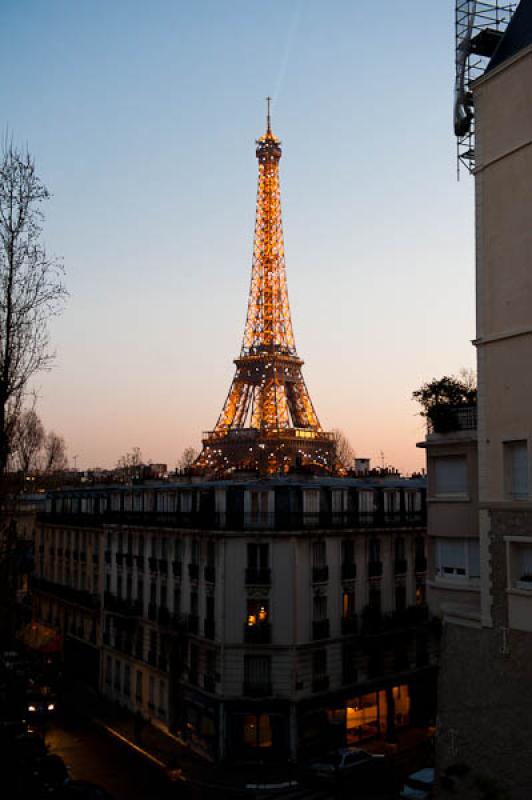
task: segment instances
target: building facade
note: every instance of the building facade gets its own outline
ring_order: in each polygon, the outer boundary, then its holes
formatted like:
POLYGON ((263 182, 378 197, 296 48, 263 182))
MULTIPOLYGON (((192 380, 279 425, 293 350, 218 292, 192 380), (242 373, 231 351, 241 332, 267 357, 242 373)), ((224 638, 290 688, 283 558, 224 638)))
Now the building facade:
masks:
POLYGON ((86 676, 104 695, 178 735, 207 758, 252 761, 299 759, 338 744, 354 744, 373 737, 393 741, 402 727, 427 725, 433 713, 439 627, 430 620, 425 601, 426 550, 424 481, 419 479, 308 478, 182 483, 51 492, 39 521, 34 599, 35 616, 62 633, 66 665, 79 675, 82 660, 86 676))
POLYGON ((478 440, 478 475, 480 578, 480 603, 477 624, 466 627, 455 620, 444 626, 440 685, 437 760, 440 776, 444 777, 439 796, 446 797, 452 791, 465 798, 478 797, 479 785, 490 789, 492 795, 521 800, 530 797, 532 782, 532 512, 531 477, 532 425, 532 191, 532 1, 521 1, 484 75, 473 86, 476 127, 475 164, 477 272, 478 440), (457 763, 466 767, 460 778, 455 771, 457 763))

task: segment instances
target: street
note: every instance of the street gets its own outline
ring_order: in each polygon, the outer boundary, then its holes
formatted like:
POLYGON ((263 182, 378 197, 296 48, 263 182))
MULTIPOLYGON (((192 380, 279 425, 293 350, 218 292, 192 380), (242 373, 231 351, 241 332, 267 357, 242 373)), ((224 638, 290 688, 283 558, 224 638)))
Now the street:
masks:
POLYGON ((61 756, 69 768, 73 779, 91 781, 104 787, 112 796, 114 800, 159 800, 170 796, 177 799, 186 796, 182 786, 170 786, 154 765, 140 755, 89 722, 67 719, 56 719, 46 731, 46 740, 51 752, 61 756))
MULTIPOLYGON (((206 796, 192 791, 180 783, 170 784, 157 768, 141 755, 108 734, 97 726, 80 718, 58 718, 52 721, 46 731, 46 742, 51 752, 60 755, 68 766, 73 779, 91 781, 104 787, 112 796, 113 800, 185 800, 206 796)), ((283 792, 249 792, 249 800, 256 800, 274 796, 276 800, 333 800, 338 797, 360 800, 391 800, 391 795, 368 795, 359 793, 354 786, 339 794, 325 787, 301 787, 283 792)), ((212 797, 223 800, 223 789, 212 793, 212 797)))

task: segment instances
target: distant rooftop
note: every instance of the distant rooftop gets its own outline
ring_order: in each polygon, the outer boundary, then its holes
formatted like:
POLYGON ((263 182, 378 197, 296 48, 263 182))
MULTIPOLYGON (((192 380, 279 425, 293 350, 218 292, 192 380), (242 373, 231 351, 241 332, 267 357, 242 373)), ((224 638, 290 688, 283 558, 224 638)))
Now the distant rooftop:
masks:
POLYGON ((487 68, 486 72, 491 70, 532 44, 532 0, 521 0, 487 68))

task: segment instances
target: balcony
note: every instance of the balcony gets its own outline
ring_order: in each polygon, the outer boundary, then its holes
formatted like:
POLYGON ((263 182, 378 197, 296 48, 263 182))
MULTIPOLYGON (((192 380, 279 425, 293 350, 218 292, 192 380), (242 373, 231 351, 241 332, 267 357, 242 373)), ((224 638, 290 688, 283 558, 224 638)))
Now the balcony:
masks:
POLYGON ((253 625, 244 624, 244 642, 248 644, 271 644, 271 624, 266 622, 253 625))
POLYGON ((48 594, 74 605, 79 605, 91 610, 99 608, 100 604, 100 596, 87 591, 74 588, 35 576, 31 578, 31 585, 34 590, 48 594))
POLYGON ((199 578, 199 565, 196 563, 189 563, 188 566, 188 572, 190 580, 195 580, 196 582, 199 578))
POLYGON ((215 635, 215 620, 212 618, 204 618, 204 637, 214 641, 215 635))
POLYGON ((187 620, 187 629, 190 634, 198 635, 199 627, 199 618, 197 615, 189 614, 187 620))
POLYGON ((320 692, 328 690, 329 686, 329 676, 327 675, 317 677, 313 678, 312 683, 312 692, 320 692))
POLYGON ((142 616, 143 612, 142 603, 137 600, 127 599, 121 598, 109 592, 104 592, 104 604, 105 610, 111 613, 131 617, 142 616))
POLYGON ((406 573, 408 569, 408 563, 406 559, 395 559, 394 564, 394 573, 397 575, 406 573))
POLYGON ((271 572, 270 568, 248 568, 246 569, 245 580, 246 585, 271 585, 271 572))
POLYGON ((244 681, 243 688, 243 694, 244 696, 261 698, 271 696, 272 694, 272 686, 271 682, 259 682, 261 683, 244 681))
POLYGON ((215 567, 211 565, 206 565, 204 569, 204 576, 206 582, 215 583, 216 573, 215 567))
POLYGON ((312 623, 312 636, 313 640, 318 640, 325 639, 329 638, 330 632, 330 628, 329 619, 324 619, 322 620, 314 620, 312 623))
POLYGON ((328 566, 324 565, 325 566, 321 566, 313 567, 312 572, 312 582, 315 583, 324 582, 328 581, 328 566))
POLYGON ((183 577, 182 576, 182 562, 180 561, 175 561, 175 559, 172 563, 172 569, 174 577, 179 578, 183 577))
POLYGON ((352 615, 342 617, 341 623, 342 635, 352 635, 357 633, 358 629, 358 617, 354 614, 352 615))
POLYGON ((461 431, 475 431, 477 428, 477 406, 458 406, 440 405, 430 410, 430 416, 427 420, 427 431, 428 435, 435 434, 443 434, 461 431))
POLYGON ((347 563, 342 563, 342 580, 346 580, 355 579, 357 572, 355 563, 345 562, 347 563))
POLYGON ((368 577, 371 578, 377 577, 381 577, 383 572, 383 565, 382 561, 368 561, 368 577))
POLYGON ((204 686, 205 690, 211 693, 215 693, 216 689, 216 682, 215 675, 205 673, 203 678, 204 686))

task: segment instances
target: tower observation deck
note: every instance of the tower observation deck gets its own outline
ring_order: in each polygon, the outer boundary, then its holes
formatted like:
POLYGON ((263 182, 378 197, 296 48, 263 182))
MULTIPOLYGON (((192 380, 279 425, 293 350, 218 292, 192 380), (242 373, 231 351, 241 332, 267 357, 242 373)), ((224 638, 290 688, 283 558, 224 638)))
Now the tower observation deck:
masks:
POLYGON ((241 355, 235 360, 236 372, 215 428, 203 435, 203 449, 196 463, 197 467, 207 471, 225 471, 237 468, 258 470, 263 473, 286 472, 294 463, 313 464, 327 470, 334 468, 335 454, 334 435, 322 429, 302 375, 303 362, 297 354, 290 312, 285 265, 280 193, 279 164, 282 153, 280 140, 272 133, 269 104, 266 131, 255 143, 259 169, 256 215, 251 282, 241 355))

